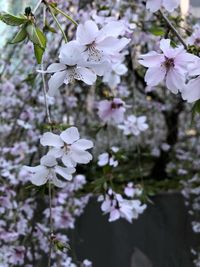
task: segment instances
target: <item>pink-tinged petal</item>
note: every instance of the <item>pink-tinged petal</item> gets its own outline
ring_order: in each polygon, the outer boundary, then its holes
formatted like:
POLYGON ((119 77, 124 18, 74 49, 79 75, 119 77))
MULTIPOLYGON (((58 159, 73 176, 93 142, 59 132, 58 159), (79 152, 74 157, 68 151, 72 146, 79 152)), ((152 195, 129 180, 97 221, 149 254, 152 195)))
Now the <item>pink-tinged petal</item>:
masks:
POLYGON ((163 0, 163 5, 167 11, 171 12, 175 11, 173 10, 176 9, 180 3, 180 0, 163 0))
POLYGON ((40 166, 40 167, 35 174, 34 173, 30 179, 33 184, 37 186, 40 186, 46 183, 48 179, 49 170, 45 167, 44 166, 40 166))
POLYGON ((166 85, 167 87, 172 93, 177 94, 179 90, 181 91, 183 89, 184 85, 184 79, 182 75, 177 71, 173 68, 169 70, 166 76, 166 85))
POLYGON ((112 21, 108 23, 100 30, 100 31, 97 38, 97 42, 99 42, 101 40, 105 39, 107 37, 117 37, 124 32, 125 29, 124 24, 118 21, 112 21))
POLYGON ((68 154, 64 154, 62 157, 62 161, 65 166, 69 168, 71 168, 76 167, 77 163, 71 159, 71 158, 68 154))
POLYGON ((170 41, 171 43, 170 39, 162 39, 160 42, 160 48, 163 52, 166 57, 170 58, 174 57, 174 49, 171 48, 170 41))
POLYGON ((160 67, 149 68, 146 73, 145 76, 145 82, 146 82, 148 86, 155 86, 159 84, 160 82, 164 80, 166 73, 166 69, 164 67, 160 66, 160 67))
POLYGON ((50 65, 49 66, 45 72, 48 73, 52 73, 62 71, 66 69, 66 65, 61 63, 54 63, 50 65))
POLYGON ((62 72, 58 72, 52 75, 48 82, 48 84, 49 88, 48 93, 49 96, 53 96, 57 93, 57 89, 63 84, 66 77, 67 73, 66 71, 60 71, 62 72))
POLYGON ((66 143, 69 144, 71 144, 78 140, 80 137, 78 130, 76 127, 71 127, 67 129, 60 134, 61 139, 66 143))
POLYGON ((45 132, 47 133, 44 133, 40 139, 40 141, 41 145, 46 146, 61 147, 65 144, 64 143, 60 137, 61 136, 59 136, 55 134, 50 132, 45 132))
POLYGON ((197 78, 190 81, 189 82, 184 88, 181 92, 182 96, 183 99, 190 103, 194 102, 200 99, 200 77, 197 78))
POLYGON ((42 157, 40 161, 41 165, 48 167, 55 167, 53 166, 57 165, 57 163, 56 158, 50 155, 46 155, 42 157))
POLYGON ((94 41, 97 36, 99 32, 98 28, 95 22, 90 20, 88 20, 83 24, 79 24, 77 28, 76 37, 77 41, 82 45, 85 45, 90 44, 94 41))
POLYGON ((120 52, 130 41, 130 39, 124 38, 118 39, 114 37, 108 37, 104 39, 96 45, 96 48, 102 51, 107 54, 113 54, 117 52, 120 52))
POLYGON ((70 151, 70 156, 72 159, 74 161, 81 164, 85 164, 89 163, 92 159, 92 155, 88 152, 86 151, 82 151, 73 149, 73 150, 70 151))
POLYGON ((61 176, 65 179, 69 181, 72 179, 72 175, 70 175, 76 171, 74 168, 68 168, 57 166, 55 168, 55 172, 61 176))
POLYGON ((120 217, 120 213, 118 209, 113 209, 110 213, 109 222, 112 222, 118 220, 120 217))
POLYGON ((83 67, 80 67, 76 69, 75 79, 80 80, 89 85, 91 85, 95 83, 97 77, 95 73, 91 70, 87 68, 83 67))
POLYGON ((152 51, 148 53, 140 56, 139 63, 144 66, 147 67, 156 67, 160 66, 163 61, 164 63, 165 58, 163 57, 165 56, 154 51, 152 51))
POLYGON ((200 59, 196 60, 195 62, 188 65, 188 71, 190 76, 193 76, 200 75, 200 59))
POLYGON ((94 145, 92 141, 84 139, 79 139, 79 140, 72 144, 72 148, 76 149, 77 150, 86 150, 92 148, 94 145))
POLYGON ((162 0, 147 0, 146 7, 148 9, 152 12, 156 12, 157 11, 161 8, 162 0))

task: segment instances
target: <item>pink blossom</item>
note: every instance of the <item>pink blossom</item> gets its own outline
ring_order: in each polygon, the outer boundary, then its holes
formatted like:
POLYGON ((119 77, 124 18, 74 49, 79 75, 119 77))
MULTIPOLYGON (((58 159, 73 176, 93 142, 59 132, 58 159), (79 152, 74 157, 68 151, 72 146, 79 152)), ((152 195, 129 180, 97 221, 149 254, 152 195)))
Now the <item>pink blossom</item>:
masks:
POLYGON ((105 122, 112 122, 118 123, 122 122, 124 118, 125 106, 125 102, 123 101, 119 98, 114 98, 114 99, 110 101, 108 100, 104 100, 99 102, 98 109, 98 114, 101 119, 105 122))
POLYGON ((162 53, 158 53, 154 51, 152 51, 144 55, 141 55, 139 60, 140 64, 148 68, 145 76, 145 80, 148 86, 157 86, 160 82, 165 81, 167 87, 172 93, 176 94, 183 89, 186 77, 187 71, 187 65, 196 59, 196 56, 186 52, 182 45, 175 48, 171 47, 169 39, 162 39, 160 42, 160 48, 162 51, 162 53))

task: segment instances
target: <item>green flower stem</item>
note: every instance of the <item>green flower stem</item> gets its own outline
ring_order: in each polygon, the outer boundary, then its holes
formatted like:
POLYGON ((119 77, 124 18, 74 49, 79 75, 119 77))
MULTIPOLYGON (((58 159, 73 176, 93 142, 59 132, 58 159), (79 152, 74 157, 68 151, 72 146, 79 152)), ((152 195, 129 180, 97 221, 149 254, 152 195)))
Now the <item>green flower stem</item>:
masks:
POLYGON ((51 7, 49 5, 48 7, 50 12, 57 25, 61 32, 63 36, 66 43, 67 43, 67 38, 64 31, 63 30, 55 15, 51 7))

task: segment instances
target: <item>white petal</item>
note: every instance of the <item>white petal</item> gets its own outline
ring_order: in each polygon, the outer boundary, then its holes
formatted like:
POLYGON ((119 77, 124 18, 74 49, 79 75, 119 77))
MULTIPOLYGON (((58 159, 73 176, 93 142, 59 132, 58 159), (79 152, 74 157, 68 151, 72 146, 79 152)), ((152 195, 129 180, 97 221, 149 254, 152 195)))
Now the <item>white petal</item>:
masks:
POLYGON ((53 167, 57 165, 57 163, 56 158, 50 155, 46 155, 42 157, 40 161, 41 165, 48 167, 53 167))
POLYGON ((76 171, 75 168, 68 168, 57 166, 56 165, 55 172, 61 176, 65 179, 70 181, 72 179, 72 175, 70 175, 76 171))
POLYGON ((46 71, 46 73, 52 73, 62 71, 66 69, 66 65, 61 63, 54 63, 50 65, 49 66, 46 71))
POLYGON ((118 220, 120 217, 120 213, 118 209, 115 209, 110 212, 109 222, 112 222, 118 220))
POLYGON ((46 146, 62 147, 64 144, 64 143, 60 137, 61 136, 59 136, 55 134, 50 132, 47 132, 43 134, 40 140, 41 145, 46 146))
POLYGON ((101 50, 105 53, 109 54, 113 54, 117 52, 120 52, 130 41, 130 39, 124 38, 118 39, 114 37, 107 37, 97 44, 96 46, 101 52, 101 50))
POLYGON ((43 166, 40 166, 40 169, 34 174, 33 175, 30 179, 33 184, 37 186, 40 186, 46 183, 48 179, 48 176, 49 172, 47 168, 43 166))
POLYGON ((95 22, 88 20, 83 24, 79 24, 77 28, 76 37, 77 41, 82 45, 90 44, 94 41, 97 36, 99 32, 98 28, 95 22))
POLYGON ((67 167, 76 167, 77 163, 72 160, 68 154, 64 154, 62 158, 62 160, 63 164, 67 167))
POLYGON ((62 148, 51 148, 47 154, 48 155, 50 155, 56 158, 58 158, 62 157, 64 152, 62 148))
POLYGON ((61 63, 66 64, 64 65, 72 66, 76 65, 80 60, 81 62, 81 53, 83 52, 84 46, 80 46, 77 41, 71 41, 66 44, 63 45, 60 52, 59 58, 61 63))
POLYGON ((79 139, 79 140, 72 144, 72 148, 75 148, 77 150, 84 150, 92 148, 94 145, 92 141, 84 139, 79 139))
POLYGON ((48 82, 49 89, 48 91, 48 95, 50 96, 54 96, 56 93, 58 88, 63 84, 66 77, 67 73, 66 71, 59 71, 61 72, 57 72, 52 75, 48 82))
POLYGON ((60 134, 61 139, 66 143, 69 144, 71 144, 78 140, 80 137, 78 130, 76 127, 71 127, 67 129, 60 134))
POLYGON ((90 69, 84 67, 80 67, 76 69, 77 76, 76 74, 75 77, 77 80, 81 80, 87 84, 90 85, 94 84, 95 80, 96 82, 96 78, 97 78, 95 73, 90 69))
POLYGON ((75 150, 71 150, 70 155, 72 159, 76 162, 81 164, 85 164, 89 163, 92 159, 92 155, 89 152, 85 151, 75 150))
POLYGON ((55 173, 52 178, 52 182, 56 187, 63 188, 65 185, 65 183, 61 181, 57 178, 56 174, 55 173))
POLYGON ((180 3, 180 0, 163 0, 163 5, 166 9, 167 11, 171 12, 175 11, 173 10, 176 9, 180 3))
POLYGON ((114 37, 118 37, 121 33, 122 34, 125 29, 125 28, 124 24, 118 21, 110 21, 112 22, 108 22, 100 31, 97 38, 97 42, 110 36, 114 37))
POLYGON ((162 0, 147 0, 146 7, 148 9, 152 12, 155 12, 161 8, 162 0))

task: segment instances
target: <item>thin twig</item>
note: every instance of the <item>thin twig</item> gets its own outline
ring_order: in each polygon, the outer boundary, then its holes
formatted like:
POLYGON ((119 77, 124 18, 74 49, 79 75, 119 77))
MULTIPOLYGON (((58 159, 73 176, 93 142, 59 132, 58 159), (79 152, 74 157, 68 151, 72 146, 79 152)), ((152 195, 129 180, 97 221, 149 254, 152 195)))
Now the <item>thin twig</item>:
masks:
POLYGON ((51 183, 49 180, 49 213, 50 229, 50 233, 49 248, 48 266, 49 267, 51 267, 51 261, 52 247, 53 243, 52 245, 53 230, 53 226, 52 213, 52 192, 51 183))
POLYGON ((186 50, 187 50, 187 45, 181 36, 169 20, 161 10, 159 10, 159 12, 162 17, 166 23, 173 32, 177 37, 179 40, 183 45, 186 50))

